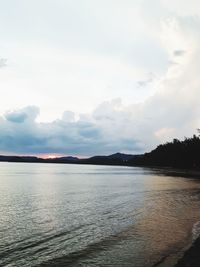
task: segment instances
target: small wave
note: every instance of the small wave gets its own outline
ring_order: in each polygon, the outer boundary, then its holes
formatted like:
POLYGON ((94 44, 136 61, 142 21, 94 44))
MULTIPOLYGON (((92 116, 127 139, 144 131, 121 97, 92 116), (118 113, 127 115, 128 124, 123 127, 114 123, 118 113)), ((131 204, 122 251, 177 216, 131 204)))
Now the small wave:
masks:
POLYGON ((192 241, 194 242, 200 235, 200 221, 198 221, 193 225, 192 232, 192 241))

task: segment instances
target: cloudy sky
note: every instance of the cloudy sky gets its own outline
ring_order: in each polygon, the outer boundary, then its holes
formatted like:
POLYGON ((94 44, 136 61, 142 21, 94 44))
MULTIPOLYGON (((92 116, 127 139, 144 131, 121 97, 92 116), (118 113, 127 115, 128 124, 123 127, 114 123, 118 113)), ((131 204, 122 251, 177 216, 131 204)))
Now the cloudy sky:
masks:
POLYGON ((119 151, 133 154, 151 150, 158 144, 176 138, 193 135, 200 126, 200 24, 200 4, 198 0, 56 0, 0 0, 0 154, 69 155, 87 156, 97 154, 109 154, 119 151))

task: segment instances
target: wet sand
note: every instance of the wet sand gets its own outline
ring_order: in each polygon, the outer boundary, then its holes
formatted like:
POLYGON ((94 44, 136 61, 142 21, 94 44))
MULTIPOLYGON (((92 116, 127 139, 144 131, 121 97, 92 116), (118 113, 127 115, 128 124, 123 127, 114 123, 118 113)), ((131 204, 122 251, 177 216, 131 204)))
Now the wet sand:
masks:
MULTIPOLYGON (((174 266, 175 267, 200 267, 200 235, 189 248, 185 251, 183 255, 174 266)), ((200 171, 198 170, 183 169, 182 171, 181 169, 165 168, 157 169, 155 168, 157 171, 163 173, 168 176, 173 176, 177 177, 178 176, 188 178, 192 178, 199 179, 200 177, 200 171)))

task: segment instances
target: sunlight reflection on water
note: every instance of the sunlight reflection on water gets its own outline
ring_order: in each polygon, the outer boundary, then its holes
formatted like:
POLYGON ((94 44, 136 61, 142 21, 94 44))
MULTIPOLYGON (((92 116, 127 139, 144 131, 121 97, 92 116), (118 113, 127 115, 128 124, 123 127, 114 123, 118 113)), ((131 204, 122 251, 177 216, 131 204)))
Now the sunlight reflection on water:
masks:
POLYGON ((174 255, 192 240, 191 232, 194 224, 200 220, 199 206, 200 202, 200 184, 198 180, 166 176, 148 169, 123 167, 44 164, 0 163, 0 266, 7 266, 95 266, 151 266, 160 260, 162 266, 171 266, 169 262, 165 265, 162 260, 170 255, 174 255))

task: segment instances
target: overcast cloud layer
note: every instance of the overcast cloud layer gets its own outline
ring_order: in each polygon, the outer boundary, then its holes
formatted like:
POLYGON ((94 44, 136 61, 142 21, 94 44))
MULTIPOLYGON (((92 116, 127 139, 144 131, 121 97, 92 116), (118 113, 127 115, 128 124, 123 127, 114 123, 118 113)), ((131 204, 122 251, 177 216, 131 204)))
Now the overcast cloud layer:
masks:
POLYGON ((0 91, 1 95, 0 140, 0 153, 35 154, 69 154, 85 156, 96 154, 109 154, 118 151, 133 153, 140 153, 150 150, 160 142, 164 142, 176 137, 181 138, 193 134, 200 125, 200 78, 199 74, 200 64, 200 5, 198 1, 191 0, 186 3, 176 0, 172 0, 101 1, 81 0, 71 1, 21 1, 9 0, 1 4, 0 15, 0 91))

